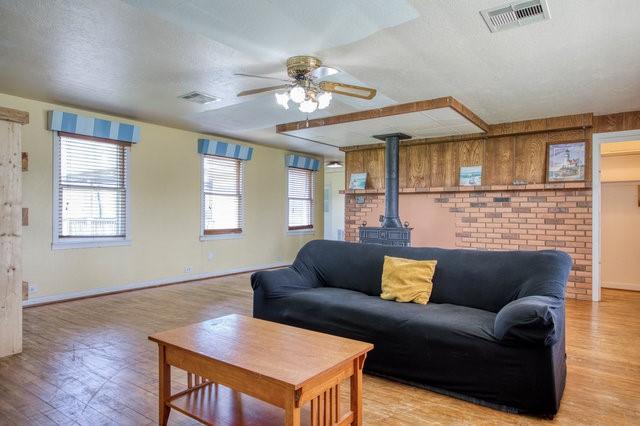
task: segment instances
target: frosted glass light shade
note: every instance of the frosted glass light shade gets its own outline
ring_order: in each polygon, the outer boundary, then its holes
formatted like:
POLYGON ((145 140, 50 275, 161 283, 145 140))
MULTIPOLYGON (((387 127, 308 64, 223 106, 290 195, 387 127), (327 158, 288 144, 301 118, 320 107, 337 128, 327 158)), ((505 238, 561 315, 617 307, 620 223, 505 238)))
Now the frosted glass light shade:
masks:
POLYGON ((284 108, 289 110, 289 104, 288 106, 289 101, 289 97, 288 93, 284 92, 286 93, 275 93, 276 102, 284 108))
POLYGON ((289 95, 290 99, 294 102, 298 103, 302 103, 305 99, 306 95, 305 89, 299 86, 295 86, 290 90, 289 95))
POLYGON ((310 99, 307 99, 300 103, 299 110, 302 112, 306 113, 310 113, 314 112, 317 108, 318 107, 318 103, 310 99))
POLYGON ((330 102, 332 98, 332 94, 329 92, 323 92, 317 97, 318 105, 318 109, 323 109, 329 106, 330 102))

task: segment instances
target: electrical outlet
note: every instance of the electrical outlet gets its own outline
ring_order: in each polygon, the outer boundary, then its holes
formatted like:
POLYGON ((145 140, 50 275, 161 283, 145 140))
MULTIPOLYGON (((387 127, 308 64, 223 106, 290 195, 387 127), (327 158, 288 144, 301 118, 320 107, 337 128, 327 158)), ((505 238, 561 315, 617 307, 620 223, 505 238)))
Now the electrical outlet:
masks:
POLYGON ((184 272, 187 273, 191 273, 192 271, 192 266, 187 266, 184 268, 184 272))
POLYGON ((38 292, 38 287, 34 284, 29 284, 29 294, 33 294, 38 292))
POLYGON ((214 253, 212 252, 208 252, 208 257, 207 255, 208 261, 213 261, 214 257, 214 253))

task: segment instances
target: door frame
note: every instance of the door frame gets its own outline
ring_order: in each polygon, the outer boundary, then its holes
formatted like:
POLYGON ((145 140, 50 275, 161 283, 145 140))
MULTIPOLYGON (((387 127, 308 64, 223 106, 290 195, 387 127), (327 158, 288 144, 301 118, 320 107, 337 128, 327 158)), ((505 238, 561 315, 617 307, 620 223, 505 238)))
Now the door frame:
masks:
POLYGON ((624 131, 599 133, 592 134, 592 300, 596 302, 601 300, 601 171, 600 167, 601 163, 601 145, 605 143, 639 141, 640 139, 640 129, 624 131))

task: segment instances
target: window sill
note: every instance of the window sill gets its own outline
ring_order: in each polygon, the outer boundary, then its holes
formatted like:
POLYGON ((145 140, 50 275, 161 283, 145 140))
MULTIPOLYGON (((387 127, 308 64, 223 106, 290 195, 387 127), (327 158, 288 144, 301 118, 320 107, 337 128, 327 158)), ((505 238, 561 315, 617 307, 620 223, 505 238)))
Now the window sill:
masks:
POLYGON ((53 250, 75 249, 94 248, 108 247, 123 246, 131 246, 131 239, 105 239, 103 240, 79 240, 59 241, 53 242, 51 246, 53 250))
POLYGON ((244 237, 244 232, 240 232, 242 233, 229 233, 223 234, 201 235, 200 237, 200 241, 220 240, 235 239, 239 239, 244 237))
POLYGON ((294 230, 287 229, 287 234, 292 236, 299 235, 311 235, 315 234, 315 228, 309 228, 305 229, 292 229, 294 230))

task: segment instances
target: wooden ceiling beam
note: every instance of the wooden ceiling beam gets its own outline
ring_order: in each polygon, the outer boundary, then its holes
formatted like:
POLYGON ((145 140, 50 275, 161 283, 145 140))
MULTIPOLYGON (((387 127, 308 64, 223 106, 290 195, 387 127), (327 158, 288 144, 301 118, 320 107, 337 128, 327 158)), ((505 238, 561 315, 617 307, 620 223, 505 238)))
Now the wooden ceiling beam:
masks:
POLYGON ((443 97, 429 100, 418 101, 351 113, 334 116, 302 121, 280 124, 276 126, 276 133, 285 133, 303 129, 333 125, 378 118, 424 111, 435 109, 450 107, 477 126, 486 132, 490 126, 482 120, 474 113, 453 97, 443 97))

